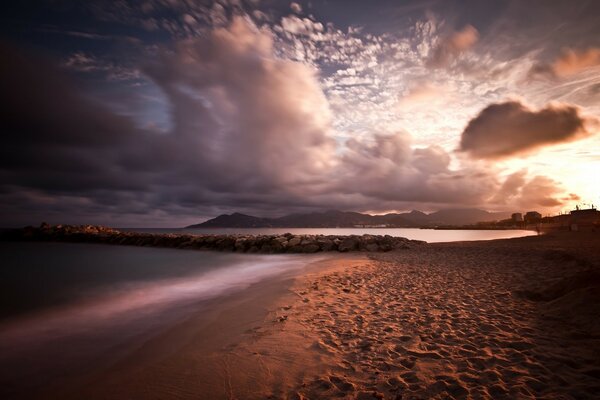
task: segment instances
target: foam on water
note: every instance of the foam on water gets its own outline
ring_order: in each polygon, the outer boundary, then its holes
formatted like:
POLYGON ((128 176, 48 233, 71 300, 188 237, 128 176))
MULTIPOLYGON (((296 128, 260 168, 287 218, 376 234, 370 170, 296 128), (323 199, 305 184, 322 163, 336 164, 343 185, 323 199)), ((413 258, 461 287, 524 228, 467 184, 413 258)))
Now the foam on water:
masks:
POLYGON ((195 274, 176 278, 119 283, 96 294, 93 299, 75 302, 39 312, 25 317, 7 321, 0 328, 0 342, 13 346, 54 340, 64 336, 84 335, 90 333, 99 334, 104 330, 127 327, 127 335, 134 334, 154 323, 152 319, 158 315, 165 319, 164 314, 168 312, 171 318, 189 310, 190 305, 247 287, 264 279, 296 270, 305 266, 308 260, 304 257, 283 255, 265 256, 250 255, 241 261, 237 257, 235 263, 195 274))

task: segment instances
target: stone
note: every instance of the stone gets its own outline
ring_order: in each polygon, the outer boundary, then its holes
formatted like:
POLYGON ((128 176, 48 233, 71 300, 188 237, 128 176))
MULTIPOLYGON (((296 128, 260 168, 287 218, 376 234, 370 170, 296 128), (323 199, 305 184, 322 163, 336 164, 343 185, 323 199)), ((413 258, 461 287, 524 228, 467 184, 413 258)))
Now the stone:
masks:
POLYGON ((341 241, 341 242, 338 246, 338 251, 342 252, 346 252, 354 250, 357 248, 358 242, 355 238, 351 237, 348 237, 341 241))
POLYGON ((302 242, 302 238, 300 237, 292 237, 288 242, 288 246, 291 247, 297 246, 302 242))
POLYGON ((322 251, 329 251, 334 250, 335 245, 333 241, 329 239, 325 238, 323 239, 318 239, 317 242, 319 246, 322 251))
POLYGON ((365 249, 370 252, 375 252, 379 250, 379 246, 375 243, 370 243, 365 246, 365 249))
POLYGON ((310 244, 303 245, 302 248, 302 252, 305 253, 314 253, 320 251, 320 246, 315 243, 308 243, 310 244))
POLYGON ((234 246, 236 251, 241 251, 241 252, 245 251, 246 247, 246 239, 244 238, 240 238, 236 240, 234 246))
POLYGON ((108 227, 89 225, 60 225, 52 226, 43 222, 39 227, 26 227, 22 229, 6 232, 3 236, 12 240, 35 240, 98 243, 177 248, 186 249, 206 249, 220 251, 230 251, 260 253, 313 253, 321 251, 336 251, 345 252, 358 250, 371 252, 384 251, 389 251, 395 248, 400 249, 409 249, 425 242, 396 237, 375 235, 350 236, 324 235, 294 235, 290 233, 274 235, 201 235, 179 234, 154 234, 134 232, 121 232, 108 227))

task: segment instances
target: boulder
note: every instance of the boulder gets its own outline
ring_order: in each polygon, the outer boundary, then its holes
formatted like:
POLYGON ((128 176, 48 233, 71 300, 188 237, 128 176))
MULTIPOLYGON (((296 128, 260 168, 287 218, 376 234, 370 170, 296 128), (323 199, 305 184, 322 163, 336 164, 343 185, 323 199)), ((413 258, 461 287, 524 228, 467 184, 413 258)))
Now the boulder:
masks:
POLYGON ((314 243, 308 243, 310 244, 303 245, 301 251, 304 253, 314 253, 320 251, 320 247, 318 244, 314 243))
POLYGON ((375 252, 379 250, 379 246, 375 243, 368 243, 370 244, 366 244, 365 249, 370 252, 375 252))
POLYGON ((273 251, 273 247, 268 243, 263 243, 260 248, 260 253, 272 253, 273 251))
POLYGON ((239 238, 235 241, 234 246, 236 251, 243 252, 246 250, 247 246, 247 240, 244 238, 239 238))
POLYGON ((100 243, 191 249, 207 249, 221 251, 230 251, 260 253, 314 253, 320 251, 336 251, 345 252, 358 250, 371 252, 384 251, 389 251, 393 249, 407 249, 425 242, 396 237, 375 235, 350 236, 324 235, 294 235, 290 233, 271 235, 201 235, 179 234, 154 234, 134 232, 121 232, 108 227, 88 225, 60 225, 52 226, 43 222, 39 227, 28 227, 6 233, 2 236, 12 240, 32 240, 100 243))
POLYGON ((358 241, 356 238, 352 237, 347 237, 339 243, 338 247, 338 251, 342 252, 346 252, 355 250, 356 249, 358 245, 358 241))
POLYGON ((327 238, 319 238, 318 240, 317 238, 317 243, 322 251, 330 251, 335 250, 335 245, 333 241, 327 238))
POLYGON ((293 247, 297 246, 302 243, 302 239, 303 238, 296 236, 292 238, 288 241, 288 247, 293 247))

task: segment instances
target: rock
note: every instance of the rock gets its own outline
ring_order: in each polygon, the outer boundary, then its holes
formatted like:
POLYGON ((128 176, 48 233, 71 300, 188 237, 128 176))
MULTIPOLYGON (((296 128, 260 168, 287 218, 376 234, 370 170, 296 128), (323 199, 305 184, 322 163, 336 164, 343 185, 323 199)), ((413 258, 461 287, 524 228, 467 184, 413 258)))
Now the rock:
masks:
POLYGON ((411 247, 411 246, 404 242, 400 242, 395 245, 394 248, 399 249, 410 249, 411 247))
POLYGON ((269 244, 272 253, 278 253, 282 252, 284 248, 281 242, 278 241, 274 239, 269 242, 269 244))
POLYGON ((289 247, 293 247, 297 246, 302 242, 302 238, 300 237, 293 237, 288 241, 288 245, 289 247))
POLYGON ((242 252, 246 250, 246 246, 247 242, 245 238, 240 238, 236 240, 234 246, 236 251, 238 251, 242 252))
POLYGON ((186 249, 207 249, 221 251, 231 251, 257 253, 313 253, 321 251, 336 251, 345 252, 358 250, 372 252, 396 249, 407 249, 425 242, 389 236, 369 235, 356 236, 316 235, 294 235, 290 233, 275 235, 201 235, 179 234, 154 234, 134 232, 121 232, 108 227, 88 225, 60 225, 52 226, 43 222, 39 227, 27 227, 18 230, 8 231, 1 236, 7 240, 30 240, 80 242, 163 247, 186 249))
POLYGON ((285 236, 277 236, 279 237, 275 237, 273 240, 278 242, 283 245, 283 243, 287 243, 288 242, 288 238, 285 236))
POLYGON ((297 246, 288 246, 286 250, 287 253, 302 253, 303 251, 303 247, 299 245, 295 245, 297 246))
POLYGON ((378 247, 379 247, 379 250, 382 251, 386 252, 392 250, 393 247, 392 246, 390 243, 384 242, 385 243, 380 243, 378 247))
POLYGON ((328 251, 335 250, 335 245, 333 241, 327 238, 319 238, 321 239, 317 239, 317 243, 322 251, 328 251))
POLYGON ((305 253, 314 253, 320 251, 320 246, 315 243, 312 243, 302 246, 302 252, 305 253))
POLYGON ((266 243, 264 243, 260 248, 260 253, 271 253, 273 252, 273 248, 270 244, 266 243))
POLYGON ((338 246, 338 251, 342 252, 346 252, 354 250, 357 248, 358 242, 355 238, 351 237, 348 237, 341 241, 341 242, 338 246))
POLYGON ((379 246, 375 243, 370 243, 365 246, 366 250, 370 252, 375 252, 379 250, 379 246))

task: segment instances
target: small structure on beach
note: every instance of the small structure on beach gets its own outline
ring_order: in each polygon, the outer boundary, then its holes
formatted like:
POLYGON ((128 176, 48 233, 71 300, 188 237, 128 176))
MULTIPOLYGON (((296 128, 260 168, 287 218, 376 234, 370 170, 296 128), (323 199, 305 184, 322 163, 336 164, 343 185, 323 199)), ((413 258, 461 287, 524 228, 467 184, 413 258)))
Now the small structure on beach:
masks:
POLYGON ((578 207, 570 213, 570 230, 575 231, 585 230, 586 231, 594 231, 600 228, 600 213, 597 209, 593 207, 586 209, 581 209, 578 207))
POLYGON ((543 231, 554 231, 558 230, 579 231, 600 231, 600 212, 592 204, 591 208, 583 209, 579 207, 567 214, 563 214, 550 217, 544 217, 541 222, 540 227, 543 231))

